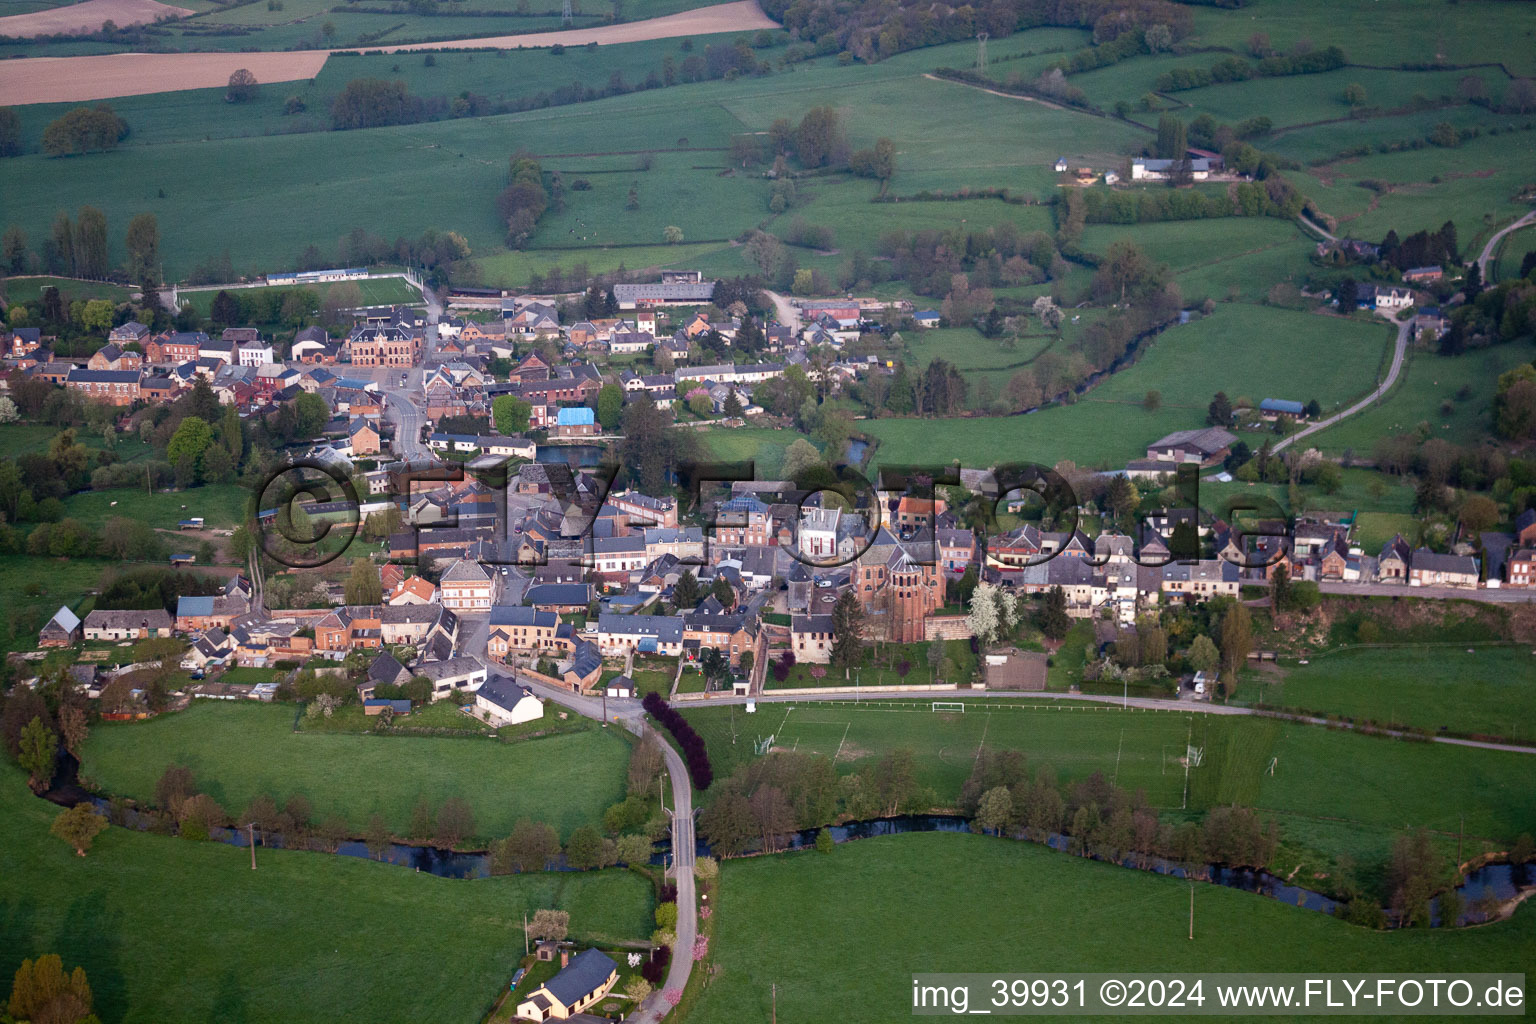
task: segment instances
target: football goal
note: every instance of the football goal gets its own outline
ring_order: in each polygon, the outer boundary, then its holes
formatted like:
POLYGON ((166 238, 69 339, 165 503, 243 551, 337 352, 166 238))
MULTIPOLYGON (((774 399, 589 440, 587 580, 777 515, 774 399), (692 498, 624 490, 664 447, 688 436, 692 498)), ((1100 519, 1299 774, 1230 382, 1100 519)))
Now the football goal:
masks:
POLYGON ((931 711, 935 713, 964 713, 966 705, 962 702, 953 702, 933 701, 931 704, 931 711))

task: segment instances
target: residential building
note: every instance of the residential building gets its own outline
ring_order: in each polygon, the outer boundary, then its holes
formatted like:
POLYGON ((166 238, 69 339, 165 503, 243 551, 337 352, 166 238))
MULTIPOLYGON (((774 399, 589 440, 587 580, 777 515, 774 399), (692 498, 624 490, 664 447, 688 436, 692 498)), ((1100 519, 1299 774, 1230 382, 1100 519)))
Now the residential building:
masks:
POLYGON ((1436 553, 1424 548, 1414 550, 1410 563, 1408 581, 1410 586, 1435 586, 1473 588, 1478 587, 1479 571, 1476 560, 1472 557, 1436 553))
POLYGON ((487 681, 488 673, 486 668, 478 659, 471 656, 462 656, 439 660, 426 660, 417 662, 412 669, 413 676, 417 675, 424 676, 432 681, 433 689, 431 699, 435 701, 445 698, 455 691, 475 692, 487 681))
POLYGON ((829 613, 828 614, 796 615, 792 617, 790 630, 791 646, 797 662, 824 664, 829 662, 833 635, 833 617, 829 613))
POLYGON ((476 689, 474 709, 481 718, 498 726, 519 724, 541 718, 544 712, 543 703, 530 689, 506 677, 494 677, 476 689))
POLYGON ((86 399, 98 403, 116 406, 130 405, 139 400, 141 373, 137 370, 94 370, 77 368, 69 371, 64 386, 69 390, 78 392, 86 399))
POLYGON ((170 616, 163 608, 146 610, 92 610, 84 621, 84 636, 85 640, 110 641, 132 640, 172 636, 173 624, 170 616))
POLYGON ((488 611, 493 606, 496 589, 496 580, 480 563, 466 559, 458 559, 443 575, 440 582, 441 601, 444 607, 458 612, 467 611, 488 611))
POLYGON ((590 1008, 607 994, 617 980, 617 964, 600 950, 589 948, 576 955, 554 977, 527 996, 516 1008, 516 1017, 536 1022, 568 1019, 590 1008))
POLYGON ((39 635, 39 647, 62 647, 71 646, 82 639, 82 622, 67 606, 61 606, 51 619, 44 625, 39 635))

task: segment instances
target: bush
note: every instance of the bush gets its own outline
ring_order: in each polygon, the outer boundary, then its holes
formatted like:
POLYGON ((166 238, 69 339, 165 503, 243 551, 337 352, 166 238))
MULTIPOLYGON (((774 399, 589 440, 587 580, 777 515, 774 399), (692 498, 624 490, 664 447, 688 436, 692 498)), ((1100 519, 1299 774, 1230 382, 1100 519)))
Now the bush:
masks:
POLYGON ((712 782, 712 768, 704 740, 689 723, 656 692, 652 691, 647 693, 643 701, 643 708, 668 730, 682 749, 694 786, 700 790, 707 790, 712 782))

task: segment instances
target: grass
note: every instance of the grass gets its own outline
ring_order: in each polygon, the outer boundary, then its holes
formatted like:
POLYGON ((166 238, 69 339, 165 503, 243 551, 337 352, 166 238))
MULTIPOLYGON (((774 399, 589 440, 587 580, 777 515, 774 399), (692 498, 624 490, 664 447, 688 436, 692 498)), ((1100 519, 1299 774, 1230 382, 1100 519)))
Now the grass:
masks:
POLYGON ((83 770, 106 792, 152 801, 155 782, 172 761, 190 766, 202 787, 235 814, 260 792, 283 798, 298 791, 311 800, 317 819, 342 814, 359 833, 372 812, 381 812, 393 829, 404 833, 417 799, 425 798, 435 807, 451 796, 465 797, 475 812, 478 836, 505 836, 521 816, 547 821, 563 836, 579 825, 595 822, 606 807, 622 797, 627 744, 601 731, 550 737, 533 742, 505 745, 470 739, 307 734, 293 732, 294 706, 243 704, 219 707, 202 706, 127 727, 97 728, 83 750, 83 770))
POLYGON ((1272 971, 1411 971, 1432 963, 1440 970, 1521 970, 1536 951, 1536 911, 1526 906, 1509 923, 1458 932, 1371 932, 1255 895, 1213 886, 1196 886, 1195 940, 1187 939, 1190 887, 1182 881, 1084 860, 1032 845, 979 836, 927 833, 872 839, 837 848, 830 856, 809 852, 727 862, 722 868, 712 955, 718 969, 688 1019, 710 1024, 763 1019, 768 1015, 770 982, 785 1020, 819 1020, 834 1002, 841 1018, 857 1023, 895 1020, 911 1013, 911 976, 916 972, 1041 971, 1249 971, 1259 964, 1272 971), (838 954, 830 958, 805 956, 805 935, 820 935, 838 954))
POLYGON ((1492 383, 1499 374, 1536 356, 1536 347, 1528 342, 1516 342, 1451 357, 1425 352, 1412 352, 1395 387, 1383 400, 1336 425, 1309 437, 1305 443, 1328 454, 1340 454, 1347 448, 1366 458, 1377 440, 1390 434, 1420 431, 1458 444, 1470 444, 1489 434, 1492 424, 1492 383))
POLYGON ((1287 666, 1281 682, 1263 688, 1265 703, 1430 729, 1501 736, 1528 743, 1536 739, 1536 675, 1529 647, 1474 647, 1472 655, 1460 646, 1430 648, 1408 647, 1348 650, 1310 659, 1310 664, 1287 666))
POLYGON ((470 881, 444 879, 366 860, 263 849, 258 872, 250 871, 246 850, 112 828, 99 836, 88 858, 81 859, 46 831, 59 809, 29 795, 18 771, 8 765, 0 770, 0 810, 7 824, 7 840, 0 852, 0 973, 9 978, 23 958, 58 952, 68 966, 85 966, 101 1019, 126 1023, 236 1020, 249 1022, 328 1021, 359 1016, 374 1021, 469 1020, 484 1013, 523 953, 522 915, 549 906, 570 910, 572 935, 607 941, 633 940, 649 934, 651 887, 633 873, 614 871, 587 874, 545 873, 470 881), (260 956, 236 957, 232 949, 260 949, 260 956), (371 976, 366 986, 354 983, 360 970, 371 976))
POLYGON ((21 555, 8 555, 0 559, 0 637, 6 652, 36 649, 39 630, 62 605, 67 605, 83 619, 91 604, 87 593, 96 589, 105 567, 102 563, 90 560, 59 559, 21 555))
MULTIPOLYGON (((363 306, 382 306, 398 304, 420 303, 421 292, 401 277, 379 277, 343 283, 356 286, 361 294, 363 306)), ((202 316, 210 316, 213 302, 218 293, 218 289, 203 289, 192 291, 183 289, 178 292, 178 299, 191 305, 202 316)), ((293 290, 295 286, 276 286, 236 290, 233 295, 255 298, 262 294, 273 293, 280 294, 293 290)), ((319 293, 322 303, 328 292, 342 282, 301 286, 319 293)))
POLYGON ((1497 249, 1496 257, 1491 266, 1490 278, 1495 282, 1516 278, 1524 260, 1529 254, 1536 251, 1536 227, 1527 227, 1507 234, 1497 249))
POLYGON ((105 282, 91 281, 62 277, 35 276, 31 277, 11 277, 0 280, 0 292, 11 302, 35 303, 40 300, 43 289, 49 286, 57 288, 66 309, 73 300, 107 299, 116 302, 128 302, 132 293, 129 288, 105 282))
POLYGON ((869 772, 884 753, 903 748, 913 751, 919 784, 933 789, 938 806, 952 806, 980 748, 1024 751, 1034 767, 1049 764, 1063 780, 1082 778, 1098 770, 1127 788, 1144 788, 1152 806, 1178 808, 1182 802, 1184 771, 1170 759, 1182 754, 1189 729, 1188 714, 1126 710, 1102 705, 1005 703, 968 701, 964 713, 932 713, 929 702, 881 702, 879 707, 847 704, 765 705, 751 718, 734 708, 687 709, 684 714, 706 740, 717 775, 723 775, 753 759, 753 742, 774 735, 776 748, 832 756, 840 773, 869 772))
MULTIPOLYGON (((861 669, 857 667, 858 685, 873 686, 925 685, 929 682, 928 643, 911 643, 881 646, 877 662, 875 649, 866 650, 861 669), (905 662, 909 671, 904 676, 898 669, 905 662)), ((783 683, 771 676, 764 681, 767 689, 788 689, 812 687, 842 687, 855 685, 853 680, 830 666, 803 662, 793 665, 783 683), (825 670, 821 678, 813 674, 813 669, 825 670)), ((976 658, 967 640, 949 640, 944 642, 945 656, 943 664, 935 671, 934 678, 937 683, 969 683, 976 669, 976 658)))
POLYGON ((178 535, 164 538, 171 547, 196 547, 208 534, 195 531, 180 532, 175 529, 181 519, 201 516, 205 521, 205 530, 213 528, 231 528, 245 521, 250 494, 248 489, 236 484, 209 484, 185 491, 157 491, 149 494, 141 490, 123 489, 78 492, 64 499, 66 515, 76 518, 92 528, 99 528, 111 517, 128 517, 178 535))

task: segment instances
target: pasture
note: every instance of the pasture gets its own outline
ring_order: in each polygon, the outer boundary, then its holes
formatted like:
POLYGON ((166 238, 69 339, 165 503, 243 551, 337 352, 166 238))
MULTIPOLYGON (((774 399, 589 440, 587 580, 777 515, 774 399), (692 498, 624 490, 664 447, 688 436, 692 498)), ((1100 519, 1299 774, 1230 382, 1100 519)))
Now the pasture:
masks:
POLYGON ((1427 352, 1411 352, 1396 385, 1381 401, 1335 425, 1310 436, 1305 443, 1331 455, 1350 449, 1365 458, 1378 440, 1388 435, 1418 431, 1459 444, 1470 444, 1489 434, 1492 424, 1492 384, 1501 373, 1536 356, 1536 346, 1526 343, 1511 343, 1449 357, 1427 352))
POLYGON ((96 588, 105 568, 104 564, 93 560, 63 559, 14 554, 0 558, 0 643, 6 652, 35 650, 37 646, 38 631, 61 606, 67 606, 83 619, 89 610, 92 599, 87 595, 96 588))
MULTIPOLYGON (((157 491, 149 494, 141 490, 123 489, 79 492, 64 498, 66 514, 97 530, 111 517, 125 517, 144 522, 158 530, 176 532, 178 522, 185 518, 203 517, 206 529, 231 528, 246 521, 251 491, 237 484, 210 484, 184 491, 157 491)), ((194 548, 203 539, 209 539, 206 534, 190 531, 180 534, 180 543, 194 548)), ((168 536, 166 541, 174 546, 178 541, 168 536)))
POLYGON ((58 952, 67 966, 84 965, 101 1019, 134 1024, 219 1020, 317 1022, 360 1017, 379 1022, 476 1019, 485 1012, 523 953, 523 915, 546 906, 570 911, 572 937, 610 942, 640 939, 650 932, 651 886, 631 872, 543 873, 468 881, 444 879, 382 863, 313 853, 260 850, 258 872, 250 871, 248 851, 216 843, 198 843, 115 828, 104 831, 84 860, 47 832, 59 809, 30 795, 18 770, 8 765, 0 770, 0 809, 7 824, 7 840, 0 849, 0 971, 9 979, 23 958, 58 952), (240 947, 261 951, 235 967, 229 952, 240 947), (355 984, 360 964, 369 972, 367 984, 355 984))
POLYGON ((685 709, 684 714, 705 739, 719 775, 751 760, 755 742, 773 735, 775 749, 833 757, 839 773, 869 772, 882 755, 901 748, 913 752, 918 783, 934 790, 937 806, 952 806, 981 748, 1024 751, 1033 770, 1048 764, 1063 781, 1100 773, 1123 788, 1144 789, 1152 806, 1178 809, 1184 802, 1185 772, 1180 762, 1190 730, 1190 716, 1174 712, 1123 710, 1111 706, 1061 701, 1039 702, 963 701, 966 705, 964 713, 932 712, 930 703, 882 700, 875 706, 842 702, 760 705, 757 713, 749 717, 738 708, 685 709))
POLYGON ((710 954, 718 969, 688 1018, 710 1024, 766 1019, 772 982, 784 1020, 820 1020, 827 1004, 839 1005, 839 1016, 858 1024, 891 1021, 911 1014, 911 977, 914 972, 1021 971, 1164 971, 1244 971, 1261 962, 1267 970, 1408 971, 1432 962, 1444 970, 1522 970, 1536 952, 1536 911, 1527 905, 1508 923, 1456 932, 1372 932, 1252 894, 1206 885, 1195 886, 1195 939, 1187 939, 1191 888, 1183 881, 1078 858, 1035 845, 975 835, 928 833, 876 838, 840 846, 830 855, 806 852, 725 862, 712 904, 718 909, 710 954), (805 936, 820 936, 837 954, 831 959, 805 956, 805 936))
POLYGON ((82 752, 82 770, 107 792, 152 802, 156 781, 171 762, 190 766, 202 788, 236 815, 256 794, 271 793, 280 800, 299 792, 312 802, 317 820, 332 814, 342 815, 359 835, 372 812, 381 812, 392 828, 403 833, 418 799, 427 799, 434 808, 453 795, 467 799, 475 814, 477 837, 505 836, 522 816, 548 822, 563 836, 579 825, 595 822, 607 806, 622 798, 629 745, 612 733, 588 732, 506 744, 489 740, 424 737, 391 737, 293 732, 294 706, 201 706, 146 722, 96 728, 82 752), (551 762, 568 766, 556 778, 546 771, 551 762))
MULTIPOLYGON (((1262 688, 1264 703, 1424 729, 1493 735, 1524 743, 1536 742, 1536 658, 1528 646, 1468 648, 1460 645, 1445 647, 1398 647, 1341 651, 1311 658, 1308 665, 1287 665, 1282 680, 1262 688)), ((1251 688, 1244 696, 1250 701, 1257 695, 1251 688)))
POLYGON ((31 303, 38 301, 44 288, 57 287, 66 309, 73 300, 107 299, 115 303, 128 302, 134 291, 126 287, 106 282, 64 277, 44 276, 20 276, 0 279, 0 291, 9 301, 31 303))

